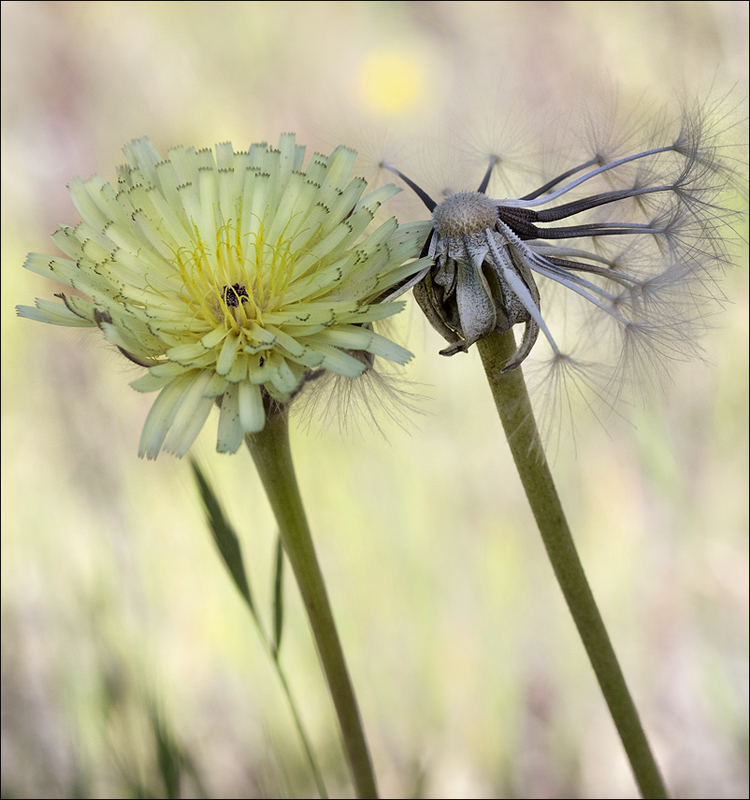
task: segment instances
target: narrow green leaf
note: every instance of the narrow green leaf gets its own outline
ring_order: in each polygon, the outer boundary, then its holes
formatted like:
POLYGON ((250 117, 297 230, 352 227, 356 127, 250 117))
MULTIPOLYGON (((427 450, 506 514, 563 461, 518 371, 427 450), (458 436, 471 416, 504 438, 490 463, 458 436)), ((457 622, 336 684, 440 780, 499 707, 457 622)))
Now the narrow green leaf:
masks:
POLYGON ((239 540, 233 528, 227 519, 216 496, 195 460, 191 459, 191 463, 204 505, 209 527, 220 554, 235 584, 245 600, 253 616, 257 620, 257 615, 251 593, 248 579, 244 567, 239 540))
POLYGON ((283 576, 284 554, 280 532, 277 537, 275 564, 273 608, 273 633, 274 637, 273 646, 273 652, 274 658, 278 659, 281 644, 283 629, 283 618, 284 614, 283 603, 283 576))
POLYGON ((162 717, 155 708, 151 708, 151 722, 156 742, 156 751, 158 770, 164 784, 167 799, 179 798, 183 761, 183 755, 167 727, 162 717))

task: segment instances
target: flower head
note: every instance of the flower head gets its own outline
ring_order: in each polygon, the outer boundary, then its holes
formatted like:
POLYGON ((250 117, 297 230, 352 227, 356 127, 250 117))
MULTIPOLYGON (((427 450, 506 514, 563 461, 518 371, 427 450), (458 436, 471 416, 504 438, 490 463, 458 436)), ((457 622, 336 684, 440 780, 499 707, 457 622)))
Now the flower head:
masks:
POLYGON ((519 198, 495 200, 485 194, 498 157, 493 157, 478 191, 454 193, 438 204, 400 172, 385 164, 417 192, 432 213, 432 231, 423 251, 433 262, 407 282, 433 327, 450 343, 441 353, 448 356, 467 351, 472 344, 496 331, 501 333, 523 323, 523 337, 504 370, 516 369, 527 357, 542 333, 549 346, 553 385, 564 372, 592 379, 607 391, 616 391, 635 369, 646 362, 659 373, 667 359, 696 351, 695 330, 707 318, 708 301, 716 294, 713 271, 726 262, 725 229, 729 212, 721 203, 720 194, 735 181, 729 162, 719 157, 720 149, 710 112, 686 114, 673 134, 667 125, 659 124, 646 147, 637 152, 610 154, 596 153, 519 198), (541 297, 556 284, 570 291, 587 309, 564 334, 556 332, 542 310, 541 297), (573 358, 570 351, 586 347, 586 361, 573 358), (607 363, 613 344, 618 354, 607 363))
POLYGON ((24 267, 73 287, 87 297, 59 295, 61 303, 37 299, 36 308, 19 306, 18 315, 58 325, 98 327, 110 343, 148 372, 130 384, 140 392, 160 391, 142 431, 139 454, 154 459, 162 448, 181 457, 188 451, 215 403, 220 405, 217 450, 235 453, 246 434, 263 429, 268 399, 285 404, 309 377, 322 369, 354 379, 379 356, 402 365, 412 354, 373 330, 373 323, 400 311, 403 303, 383 301, 393 287, 420 270, 424 262, 414 261, 428 229, 425 224, 401 226, 392 218, 366 236, 365 232, 381 204, 399 190, 387 185, 363 197, 366 181, 350 177, 357 153, 339 146, 327 157, 315 154, 302 171, 304 150, 291 134, 280 136, 278 150, 259 143, 237 153, 228 142, 211 149, 175 148, 163 160, 146 137, 124 147, 128 165, 119 168, 116 188, 98 177, 73 181, 68 188, 84 222, 58 231, 52 238, 68 259, 30 253, 24 267))

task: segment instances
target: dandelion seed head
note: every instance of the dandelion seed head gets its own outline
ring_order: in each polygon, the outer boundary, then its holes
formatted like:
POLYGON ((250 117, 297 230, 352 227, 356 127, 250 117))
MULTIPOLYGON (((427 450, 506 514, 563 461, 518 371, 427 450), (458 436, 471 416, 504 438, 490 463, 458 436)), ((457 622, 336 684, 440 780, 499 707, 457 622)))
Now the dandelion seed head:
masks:
POLYGON ((403 176, 432 212, 433 229, 424 252, 435 262, 414 288, 415 298, 432 325, 450 345, 440 352, 451 357, 494 332, 517 331, 517 352, 505 367, 514 370, 535 353, 539 364, 533 374, 546 376, 543 394, 549 405, 570 406, 573 395, 587 406, 598 396, 609 410, 634 390, 666 382, 672 362, 701 356, 700 335, 723 297, 719 281, 724 268, 732 262, 729 246, 740 213, 733 211, 730 196, 738 193, 746 160, 734 141, 734 124, 720 104, 708 103, 686 106, 674 121, 662 110, 647 121, 634 115, 623 127, 613 122, 596 136, 592 128, 582 142, 589 149, 580 161, 562 159, 558 170, 514 196, 498 200, 487 192, 497 160, 492 157, 477 192, 459 192, 438 203, 403 176))
POLYGON ((432 219, 434 229, 442 237, 457 237, 481 232, 486 229, 494 227, 497 216, 497 210, 495 204, 485 195, 479 192, 461 192, 450 196, 435 208, 432 219))

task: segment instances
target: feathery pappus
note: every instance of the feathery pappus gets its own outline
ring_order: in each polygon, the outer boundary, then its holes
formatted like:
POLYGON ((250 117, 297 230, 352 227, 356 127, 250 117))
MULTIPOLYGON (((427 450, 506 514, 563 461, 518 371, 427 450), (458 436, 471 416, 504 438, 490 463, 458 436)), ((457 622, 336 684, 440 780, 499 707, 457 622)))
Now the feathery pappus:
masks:
POLYGON ((628 141, 616 148, 594 149, 586 160, 570 164, 519 197, 496 199, 487 191, 500 158, 494 154, 476 191, 453 192, 439 203, 393 165, 381 163, 414 190, 432 214, 432 229, 421 252, 431 262, 388 297, 392 299, 409 288, 431 324, 449 344, 440 354, 453 356, 490 334, 524 326, 517 349, 504 370, 520 367, 541 339, 548 348, 541 376, 543 391, 559 398, 572 385, 588 384, 609 403, 619 396, 624 385, 642 380, 646 373, 662 378, 670 360, 701 354, 697 339, 721 294, 716 278, 729 260, 728 243, 736 236, 732 227, 739 214, 727 205, 740 188, 727 123, 718 104, 685 111, 673 125, 661 118, 653 120, 637 148, 628 141), (558 329, 547 310, 561 299, 559 289, 567 290, 565 323, 558 329))

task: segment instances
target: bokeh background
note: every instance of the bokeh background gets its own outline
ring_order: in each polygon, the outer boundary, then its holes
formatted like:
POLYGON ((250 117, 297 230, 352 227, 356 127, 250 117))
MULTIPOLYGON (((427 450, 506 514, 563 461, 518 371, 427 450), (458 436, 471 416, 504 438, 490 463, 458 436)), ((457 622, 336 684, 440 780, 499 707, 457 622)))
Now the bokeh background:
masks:
MULTIPOLYGON (((362 175, 382 182, 375 165, 385 156, 431 190, 443 182, 478 183, 487 153, 496 151, 529 172, 545 156, 546 136, 562 149, 582 110, 658 108, 676 96, 719 97, 740 121, 747 116, 748 4, 739 2, 2 2, 2 797, 166 796, 155 745, 161 736, 183 760, 183 796, 240 797, 315 796, 288 709, 254 629, 210 542, 187 463, 165 455, 147 464, 135 456, 141 427, 152 399, 128 388, 134 372, 93 333, 43 326, 15 318, 14 307, 59 289, 20 268, 28 251, 54 252, 48 234, 78 217, 64 187, 74 175, 114 178, 124 142, 147 133, 159 148, 231 140, 238 149, 292 129, 312 152, 346 143, 363 153, 362 175)), ((400 426, 384 417, 381 433, 355 414, 344 431, 313 416, 298 418, 293 443, 302 488, 367 729, 382 793, 387 797, 636 797, 635 785, 525 504, 475 353, 444 360, 436 354, 442 344, 412 307, 400 319, 399 336, 418 355, 405 373, 413 405, 400 426)), ((553 469, 587 570, 665 776, 676 797, 748 797, 748 698, 747 405, 748 315, 747 252, 738 244, 723 284, 728 301, 705 340, 706 362, 678 364, 665 392, 600 424, 584 414, 560 437, 553 469)), ((218 456, 213 420, 194 449, 238 526, 261 612, 268 615, 275 526, 248 454, 218 456)), ((333 796, 351 796, 333 715, 295 587, 287 573, 284 664, 333 796)), ((391 204, 402 220, 424 217, 406 192, 391 204)))

